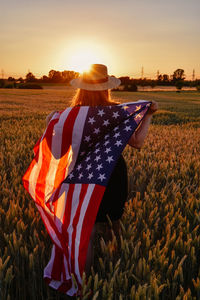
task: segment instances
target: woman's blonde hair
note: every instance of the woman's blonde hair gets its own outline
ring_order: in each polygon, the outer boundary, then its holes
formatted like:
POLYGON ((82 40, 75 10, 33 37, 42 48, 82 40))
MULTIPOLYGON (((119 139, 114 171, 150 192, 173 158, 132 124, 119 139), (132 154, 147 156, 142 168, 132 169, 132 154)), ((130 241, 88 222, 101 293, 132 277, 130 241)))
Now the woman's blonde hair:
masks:
POLYGON ((119 104, 118 102, 111 100, 110 91, 108 90, 93 91, 89 90, 78 89, 78 90, 72 100, 71 106, 99 106, 114 105, 119 104))

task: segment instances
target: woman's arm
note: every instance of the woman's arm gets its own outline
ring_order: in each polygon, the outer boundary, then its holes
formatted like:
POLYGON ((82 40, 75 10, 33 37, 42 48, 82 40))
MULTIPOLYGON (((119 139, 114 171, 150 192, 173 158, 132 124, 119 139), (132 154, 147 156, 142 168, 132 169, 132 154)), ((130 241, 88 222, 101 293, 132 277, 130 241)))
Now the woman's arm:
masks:
POLYGON ((133 147, 139 149, 143 146, 144 141, 148 131, 149 126, 151 122, 152 115, 156 112, 158 108, 158 104, 156 102, 152 101, 152 103, 147 114, 146 115, 143 120, 139 127, 134 133, 129 140, 128 144, 133 147))

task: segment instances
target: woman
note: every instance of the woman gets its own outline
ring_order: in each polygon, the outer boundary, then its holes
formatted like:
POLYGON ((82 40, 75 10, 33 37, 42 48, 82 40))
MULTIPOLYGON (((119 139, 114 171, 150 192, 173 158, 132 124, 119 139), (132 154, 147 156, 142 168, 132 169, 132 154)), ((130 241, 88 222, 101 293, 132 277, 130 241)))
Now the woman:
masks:
POLYGON ((120 84, 120 80, 114 77, 108 76, 107 67, 96 63, 88 73, 84 73, 81 77, 73 80, 71 84, 79 89, 72 103, 73 107, 67 108, 62 112, 52 113, 47 118, 48 125, 45 131, 34 147, 34 157, 23 178, 24 186, 34 200, 53 243, 51 257, 44 271, 44 280, 52 287, 71 296, 79 294, 82 286, 82 275, 84 270, 89 273, 93 258, 93 251, 92 242, 95 230, 94 223, 105 223, 108 215, 112 222, 120 219, 127 196, 127 173, 125 161, 120 155, 127 143, 133 147, 140 148, 145 139, 152 115, 157 109, 157 104, 146 101, 119 105, 110 99, 109 89, 115 88, 120 84), (73 277, 77 282, 77 286, 74 285, 73 277), (138 131, 131 135, 137 127, 138 131))
MULTIPOLYGON (((82 77, 72 80, 70 84, 76 88, 79 88, 75 96, 72 101, 72 106, 107 106, 119 104, 111 99, 109 89, 115 88, 120 84, 120 80, 114 77, 108 76, 107 67, 99 64, 95 64, 91 66, 90 72, 84 73, 82 77)), ((105 223, 108 220, 107 215, 112 221, 116 221, 120 219, 123 213, 124 205, 127 198, 128 189, 127 184, 127 171, 126 164, 122 155, 121 154, 111 176, 102 200, 99 209, 96 219, 96 223, 101 222, 105 223)), ((128 144, 133 147, 139 149, 142 147, 150 124, 153 113, 157 110, 158 106, 156 102, 152 102, 148 112, 139 127, 130 138, 128 144)), ((88 250, 86 265, 86 273, 89 274, 91 266, 93 262, 93 241, 96 227, 95 225, 92 233, 88 250)))

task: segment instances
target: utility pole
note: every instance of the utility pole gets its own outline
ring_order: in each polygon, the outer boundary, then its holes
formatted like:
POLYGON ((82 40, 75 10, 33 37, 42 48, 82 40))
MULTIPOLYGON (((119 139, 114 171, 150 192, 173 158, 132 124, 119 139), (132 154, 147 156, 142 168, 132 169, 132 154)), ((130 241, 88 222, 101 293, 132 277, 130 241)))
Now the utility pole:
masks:
POLYGON ((158 79, 160 74, 159 70, 157 70, 157 73, 156 78, 158 79))
POLYGON ((193 69, 192 77, 192 81, 195 81, 195 69, 193 69))
POLYGON ((141 74, 141 79, 145 78, 144 77, 144 67, 142 65, 141 74))

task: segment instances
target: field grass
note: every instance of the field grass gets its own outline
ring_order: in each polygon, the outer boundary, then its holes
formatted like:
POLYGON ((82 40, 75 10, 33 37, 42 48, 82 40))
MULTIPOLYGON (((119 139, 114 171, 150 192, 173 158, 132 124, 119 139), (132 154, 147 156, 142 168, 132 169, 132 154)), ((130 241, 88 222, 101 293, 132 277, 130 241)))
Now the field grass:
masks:
MULTIPOLYGON (((200 150, 200 93, 194 92, 140 92, 136 93, 114 92, 112 97, 124 102, 135 101, 139 99, 156 100, 159 104, 160 111, 155 115, 143 148, 138 150, 126 147, 124 154, 128 167, 129 179, 129 199, 121 223, 121 235, 117 238, 113 232, 110 239, 100 230, 96 238, 96 251, 94 268, 88 282, 83 285, 83 299, 159 299, 175 300, 184 299, 200 299, 200 150), (94 296, 90 295, 91 290, 94 296)), ((33 202, 23 188, 21 178, 33 157, 32 149, 45 127, 45 119, 47 114, 53 110, 62 110, 69 104, 74 91, 70 89, 64 90, 12 90, 0 89, 0 133, 1 137, 0 148, 0 178, 1 182, 0 199, 0 299, 4 300, 67 299, 69 298, 47 287, 42 279, 44 267, 48 261, 50 253, 51 242, 33 202)))

